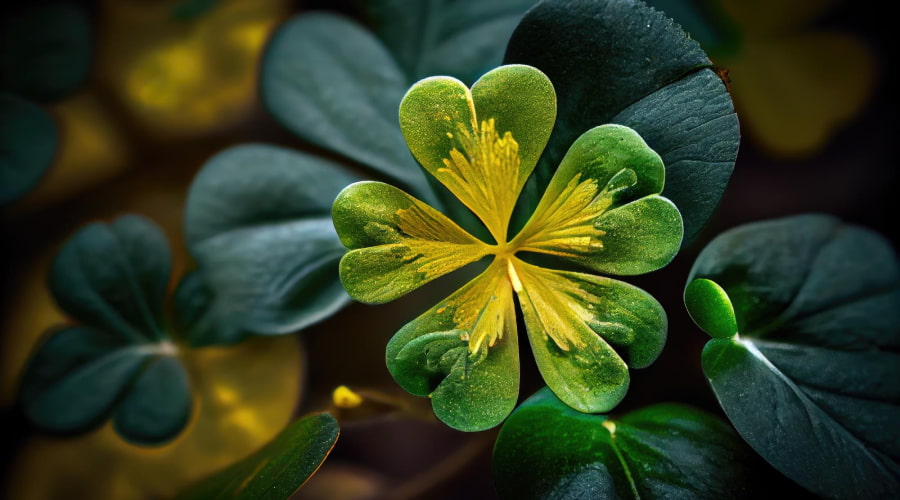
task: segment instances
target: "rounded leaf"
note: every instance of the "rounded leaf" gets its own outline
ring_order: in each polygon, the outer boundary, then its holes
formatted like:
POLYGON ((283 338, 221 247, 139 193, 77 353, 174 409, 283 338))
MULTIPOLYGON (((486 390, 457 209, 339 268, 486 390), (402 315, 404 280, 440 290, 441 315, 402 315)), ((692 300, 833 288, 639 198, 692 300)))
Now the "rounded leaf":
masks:
POLYGON ((607 123, 618 123, 635 129, 662 158, 666 167, 666 188, 662 194, 673 201, 682 213, 685 223, 685 245, 693 241, 718 204, 732 171, 739 143, 738 122, 726 87, 710 68, 711 63, 699 46, 668 18, 643 3, 626 0, 543 1, 526 13, 510 40, 504 62, 531 65, 543 71, 553 83, 559 97, 556 126, 535 175, 536 192, 541 192, 570 145, 587 129, 607 123))
POLYGON ((57 130, 52 118, 39 107, 23 99, 0 92, 0 149, 3 153, 0 159, 0 206, 10 203, 23 196, 32 190, 52 163, 58 144, 57 130))
MULTIPOLYGON (((730 338, 713 338, 703 350, 703 369, 729 419, 750 445, 777 469, 807 489, 825 497, 884 498, 900 491, 900 271, 896 253, 880 235, 824 215, 804 215, 740 226, 717 237, 698 256, 688 282, 700 279, 717 282, 733 305, 738 334, 730 338)), ((695 303, 692 308, 721 306, 722 299, 711 303, 695 303)), ((702 311, 709 316, 717 311, 702 311)))
POLYGON ((494 448, 493 463, 494 482, 500 498, 521 499, 558 498, 662 499, 667 498, 698 498, 715 499, 745 497, 748 487, 744 466, 749 460, 749 455, 740 440, 726 424, 712 415, 683 405, 659 404, 629 413, 620 418, 580 413, 566 406, 547 389, 542 389, 519 407, 503 425, 494 448))

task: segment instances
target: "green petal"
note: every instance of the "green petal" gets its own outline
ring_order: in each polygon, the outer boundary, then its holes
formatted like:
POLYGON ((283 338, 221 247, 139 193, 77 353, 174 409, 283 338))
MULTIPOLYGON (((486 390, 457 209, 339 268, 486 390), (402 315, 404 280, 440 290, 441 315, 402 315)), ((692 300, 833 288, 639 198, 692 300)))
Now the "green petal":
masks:
MULTIPOLYGON (((658 194, 663 188, 665 171, 661 159, 632 129, 618 125, 604 125, 590 130, 581 136, 570 149, 553 178, 540 203, 529 221, 512 243, 517 249, 561 256, 595 269, 594 261, 602 262, 621 257, 622 252, 642 250, 637 248, 620 248, 610 238, 622 238, 621 234, 610 235, 598 224, 619 208, 643 197, 658 194), (617 252, 611 255, 610 242, 617 252)), ((670 239, 677 234, 677 245, 681 242, 682 224, 677 209, 651 202, 654 211, 649 214, 640 214, 640 227, 626 228, 629 232, 635 230, 663 236, 662 241, 665 245, 640 256, 653 262, 630 264, 628 268, 652 270, 668 262, 675 254, 669 250, 670 239), (666 215, 645 230, 644 217, 666 215)), ((628 241, 628 244, 644 243, 642 241, 628 241)))
POLYGON ((417 395, 431 397, 435 414, 446 424, 459 430, 472 431, 484 430, 498 425, 514 408, 518 394, 519 378, 518 349, 515 312, 511 286, 504 266, 495 263, 457 292, 402 328, 387 345, 387 365, 394 379, 406 390, 417 395))
POLYGON ((448 218, 433 208, 398 189, 383 183, 365 181, 348 186, 338 196, 333 205, 333 221, 342 243, 352 250, 342 258, 340 266, 341 281, 351 296, 357 300, 369 303, 381 303, 393 300, 435 279, 487 255, 487 246, 466 232, 448 218))
POLYGON ((549 80, 538 70, 526 66, 515 65, 500 67, 486 74, 469 90, 461 81, 448 77, 433 77, 420 81, 409 90, 400 105, 400 123, 409 148, 420 163, 483 221, 497 241, 506 240, 509 219, 521 189, 533 169, 549 137, 555 118, 555 94, 549 80))
POLYGON ((603 214, 596 222, 596 227, 605 233, 603 240, 603 251, 578 260, 581 264, 600 272, 617 275, 637 275, 653 271, 665 266, 675 257, 681 243, 683 232, 682 219, 680 213, 673 203, 664 197, 656 195, 644 198, 603 214))
POLYGON ((530 340, 541 372, 550 387, 564 402, 581 411, 592 412, 610 411, 624 396, 629 384, 628 365, 639 368, 648 366, 658 357, 665 343, 667 324, 665 313, 657 301, 640 289, 612 279, 570 272, 548 270, 517 260, 513 262, 521 286, 517 291, 521 303, 530 340))

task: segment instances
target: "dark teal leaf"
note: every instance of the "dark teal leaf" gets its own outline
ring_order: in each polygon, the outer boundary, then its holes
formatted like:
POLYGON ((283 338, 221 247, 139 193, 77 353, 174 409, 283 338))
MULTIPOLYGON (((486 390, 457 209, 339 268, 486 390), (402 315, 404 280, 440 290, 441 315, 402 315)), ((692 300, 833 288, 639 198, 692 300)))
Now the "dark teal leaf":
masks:
POLYGON ((199 266, 199 275, 192 279, 194 292, 176 294, 181 308, 193 326, 189 335, 194 345, 236 342, 247 333, 280 334, 293 332, 327 317, 350 301, 338 278, 338 262, 346 251, 338 238, 330 218, 332 201, 340 190, 357 179, 335 164, 323 159, 268 145, 242 145, 227 150, 212 158, 198 175, 191 188, 187 202, 185 226, 187 243, 199 266))
POLYGON ((179 500, 201 499, 206 500, 221 499, 283 500, 289 498, 315 473, 332 449, 339 435, 338 423, 330 413, 319 413, 306 416, 291 424, 264 447, 252 455, 191 487, 178 496, 179 500))
POLYGON ((264 104, 276 119, 293 132, 307 141, 346 156, 396 180, 419 195, 431 193, 425 176, 410 154, 399 128, 398 113, 399 104, 410 83, 397 66, 391 55, 375 36, 351 20, 325 13, 313 13, 296 17, 283 25, 272 38, 264 56, 261 78, 261 93, 264 104))
POLYGON ((740 226, 720 235, 701 252, 688 279, 708 279, 721 286, 733 304, 738 333, 733 337, 712 339, 703 351, 703 367, 721 404, 739 432, 761 456, 800 485, 822 496, 850 498, 887 498, 900 494, 900 268, 896 254, 884 238, 870 231, 823 215, 804 215, 740 226))
POLYGON ((534 4, 536 0, 496 0, 488 2, 479 2, 451 0, 427 0, 412 2, 401 0, 376 0, 372 1, 360 1, 374 32, 381 38, 411 82, 433 75, 449 75, 471 84, 484 73, 500 64, 508 40, 524 12, 534 4))
POLYGON ((32 4, 17 11, 5 12, 0 23, 0 90, 12 93, 41 102, 56 100, 73 91, 75 87, 82 83, 87 75, 91 59, 91 29, 87 14, 76 2, 57 2, 36 5, 32 4))
POLYGON ((703 228, 719 201, 733 169, 739 142, 738 122, 727 89, 710 68, 711 64, 700 47, 669 19, 640 2, 625 0, 573 1, 551 0, 542 2, 525 15, 510 40, 505 62, 532 65, 545 72, 553 83, 559 97, 556 127, 533 177, 535 185, 525 188, 528 193, 541 193, 562 157, 576 138, 592 127, 611 122, 632 127, 662 158, 666 167, 666 185, 662 194, 674 202, 682 213, 685 231, 683 246, 689 244, 703 228))
POLYGON ((137 444, 159 444, 174 438, 188 422, 191 412, 191 396, 188 376, 178 356, 178 349, 164 328, 163 307, 171 265, 171 258, 165 237, 152 223, 141 216, 122 216, 109 224, 94 223, 80 230, 64 245, 54 261, 50 276, 51 290, 62 308, 84 325, 65 328, 49 333, 39 344, 24 370, 19 391, 19 402, 29 420, 42 430, 57 433, 76 433, 91 430, 111 418, 122 437, 137 444))
POLYGON ((676 404, 659 404, 629 413, 619 418, 581 413, 569 408, 545 388, 526 401, 507 419, 498 436, 493 455, 494 482, 500 498, 519 499, 645 499, 698 498, 719 499, 745 496, 748 488, 745 465, 749 462, 749 453, 732 430, 718 418, 696 409, 676 404))
POLYGON ((165 297, 172 265, 168 243, 162 232, 151 222, 141 216, 125 215, 108 224, 98 223, 90 224, 79 230, 64 246, 57 255, 51 268, 49 280, 51 290, 59 306, 71 316, 88 326, 104 331, 116 333, 133 342, 146 342, 166 338, 161 322, 165 297))
POLYGON ((35 186, 51 164, 57 149, 57 130, 52 118, 40 108, 27 101, 11 95, 0 93, 0 206, 10 203, 26 194, 35 186))
POLYGON ((135 382, 119 406, 114 419, 115 428, 120 435, 126 436, 133 442, 144 444, 153 444, 165 442, 186 426, 191 413, 192 398, 188 375, 180 361, 169 355, 161 355, 149 360, 140 376, 135 382))

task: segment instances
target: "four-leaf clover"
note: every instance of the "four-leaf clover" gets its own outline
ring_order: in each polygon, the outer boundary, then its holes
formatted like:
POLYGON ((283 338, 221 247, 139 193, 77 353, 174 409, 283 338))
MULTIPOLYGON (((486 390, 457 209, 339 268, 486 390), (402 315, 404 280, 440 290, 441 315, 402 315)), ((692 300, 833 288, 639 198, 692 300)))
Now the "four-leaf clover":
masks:
POLYGON ((556 117, 556 95, 550 80, 535 67, 508 64, 486 74, 470 88, 451 77, 431 77, 418 82, 407 93, 400 106, 400 125, 413 156, 483 222, 494 242, 477 239, 434 208, 390 185, 368 181, 350 185, 337 196, 332 216, 342 243, 351 250, 341 259, 340 278, 351 296, 362 303, 388 303, 436 278, 490 256, 488 268, 448 298, 402 328, 387 345, 387 366, 398 383, 411 393, 431 397, 436 415, 453 428, 472 431, 496 426, 512 411, 518 396, 518 359, 515 296, 520 304, 537 365, 549 387, 563 402, 583 412, 607 412, 621 401, 629 385, 628 366, 643 368, 654 361, 665 343, 667 319, 658 301, 642 290, 611 278, 535 265, 549 255, 604 274, 633 275, 653 271, 667 264, 678 251, 684 227, 677 207, 661 195, 665 172, 661 158, 629 127, 605 124, 585 132, 568 150, 532 216, 513 237, 509 222, 519 195, 546 144, 556 117))

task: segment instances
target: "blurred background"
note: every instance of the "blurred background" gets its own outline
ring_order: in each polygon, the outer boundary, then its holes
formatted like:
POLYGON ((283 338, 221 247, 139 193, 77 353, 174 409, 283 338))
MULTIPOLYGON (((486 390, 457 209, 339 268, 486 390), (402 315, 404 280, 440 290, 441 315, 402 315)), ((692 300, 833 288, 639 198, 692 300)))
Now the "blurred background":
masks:
MULTIPOLYGON (((183 245, 181 219, 190 180, 209 157, 232 144, 264 141, 306 151, 312 149, 280 126, 261 108, 257 95, 259 59, 269 36, 282 21, 306 11, 327 8, 356 18, 353 2, 266 0, 96 0, 6 2, 0 24, 0 90, 27 98, 49 112, 58 128, 60 145, 52 165, 32 191, 0 211, 0 237, 3 249, 0 312, 0 405, 3 419, 2 494, 11 499, 89 498, 167 498, 195 480, 252 452, 297 416, 329 407, 332 390, 341 384, 372 393, 400 414, 348 419, 331 457, 297 498, 491 498, 490 453, 496 431, 472 434, 456 432, 430 418, 427 401, 407 397, 393 382, 384 364, 384 345, 396 330, 447 293, 432 286, 388 306, 353 305, 329 320, 291 337, 255 340, 233 347, 196 350, 188 363, 197 378, 199 408, 185 433, 164 447, 145 449, 123 443, 108 426, 88 435, 73 438, 45 437, 30 430, 13 404, 17 379, 34 343, 50 326, 67 321, 54 305, 45 283, 49 263, 63 241, 82 225, 126 213, 141 213, 158 223, 171 241, 177 277, 191 265, 183 245), (53 27, 62 44, 84 39, 86 52, 74 46, 71 59, 42 61, 40 47, 24 61, 12 58, 35 32, 35 24, 53 27), (71 82, 63 92, 36 92, 41 86, 21 77, 16 65, 46 65, 39 74, 53 82, 71 82)), ((881 232, 898 247, 896 159, 897 79, 893 34, 882 10, 869 1, 810 0, 747 2, 720 0, 731 29, 743 35, 740 50, 723 43, 706 48, 730 86, 742 125, 743 140, 733 175, 720 207, 701 237, 667 268, 632 281, 657 297, 670 315, 669 342, 660 359, 648 369, 633 372, 630 391, 618 413, 662 401, 683 402, 722 415, 700 369, 699 356, 707 337, 689 320, 680 299, 686 276, 697 254, 714 235, 742 223, 805 212, 825 212, 881 232)), ((532 360, 523 354, 523 400, 541 386, 532 360)), ((804 493, 771 473, 774 482, 799 497, 804 493)))

